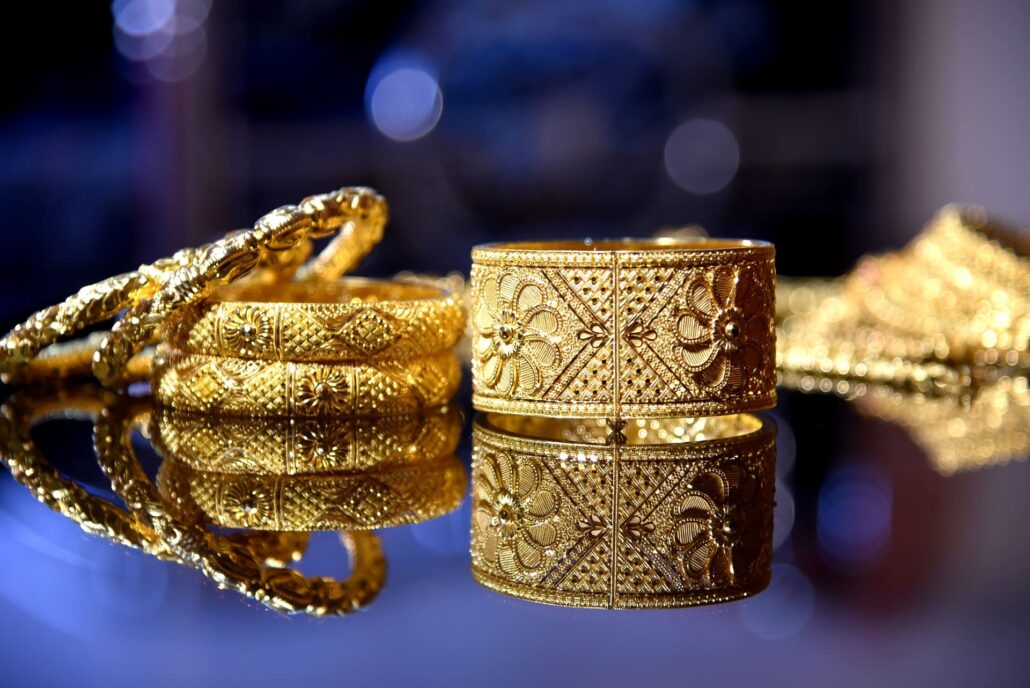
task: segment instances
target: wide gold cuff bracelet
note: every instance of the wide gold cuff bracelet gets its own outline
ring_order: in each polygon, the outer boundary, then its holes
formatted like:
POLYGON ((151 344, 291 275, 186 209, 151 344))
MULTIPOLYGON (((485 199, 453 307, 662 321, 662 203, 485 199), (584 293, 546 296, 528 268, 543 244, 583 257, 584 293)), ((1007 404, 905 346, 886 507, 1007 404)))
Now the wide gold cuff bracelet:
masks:
POLYGON ((615 608, 675 607, 726 601, 755 594, 767 586, 771 571, 773 507, 775 472, 775 426, 749 414, 710 418, 629 421, 615 443, 604 422, 490 415, 476 421, 473 430, 473 481, 472 570, 476 580, 493 590, 532 601, 568 606, 615 608))
POLYGON ((459 297, 439 287, 414 283, 348 278, 331 282, 312 281, 271 285, 243 284, 218 289, 211 297, 184 313, 165 333, 165 341, 188 353, 255 359, 300 362, 328 362, 386 360, 416 358, 452 348, 462 336, 465 323, 464 307, 459 297))
POLYGON ((280 531, 369 530, 421 522, 444 515, 460 505, 467 487, 467 473, 464 465, 454 454, 404 466, 355 473, 293 476, 245 475, 199 471, 168 457, 159 468, 157 482, 160 492, 178 517, 190 523, 207 523, 222 527, 280 531))
POLYGON ((149 437, 161 455, 171 456, 195 470, 231 474, 295 475, 364 470, 390 465, 402 465, 423 462, 428 458, 450 454, 457 448, 461 436, 462 420, 460 412, 454 407, 444 407, 415 415, 339 418, 255 418, 220 416, 160 409, 153 414, 149 437))
POLYGON ((629 418, 727 414, 768 408, 775 404, 774 247, 764 242, 723 240, 629 239, 591 242, 547 242, 486 245, 473 250, 471 280, 473 319, 473 403, 478 410, 531 415, 602 418, 629 418))
POLYGON ((362 416, 418 413, 424 409, 445 404, 456 392, 460 382, 461 368, 455 353, 447 351, 416 359, 367 363, 302 363, 250 360, 238 358, 189 354, 164 346, 154 360, 152 386, 155 398, 161 406, 182 411, 249 416, 362 416))

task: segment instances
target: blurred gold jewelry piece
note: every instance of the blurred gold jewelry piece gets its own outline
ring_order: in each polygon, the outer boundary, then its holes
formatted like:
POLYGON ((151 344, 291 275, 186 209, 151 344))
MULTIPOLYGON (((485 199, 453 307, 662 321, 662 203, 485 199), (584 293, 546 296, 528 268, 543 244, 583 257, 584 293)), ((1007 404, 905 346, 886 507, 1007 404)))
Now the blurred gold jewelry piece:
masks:
POLYGON ((268 285, 244 284, 217 289, 209 298, 183 313, 166 331, 165 341, 187 353, 265 360, 304 362, 378 361, 416 358, 450 349, 462 338, 465 321, 464 309, 459 296, 427 284, 350 278, 339 281, 268 285))
POLYGON ((91 385, 72 388, 65 387, 36 394, 19 393, 7 401, 0 414, 0 456, 15 478, 44 505, 77 523, 84 531, 163 559, 199 569, 222 588, 231 589, 284 613, 300 611, 316 615, 347 614, 366 605, 373 600, 385 581, 385 563, 378 538, 369 532, 340 534, 352 560, 352 573, 347 581, 307 577, 284 567, 303 558, 307 545, 307 534, 257 532, 216 535, 195 526, 185 526, 170 519, 128 445, 128 418, 147 413, 148 400, 118 397, 91 385), (51 467, 31 440, 30 427, 53 417, 92 419, 100 413, 96 437, 98 445, 104 448, 104 468, 120 479, 115 489, 132 508, 128 511, 92 494, 51 467), (126 432, 119 453, 110 444, 116 436, 106 433, 105 428, 126 432))
POLYGON ((775 405, 774 246, 763 242, 720 240, 627 240, 490 244, 473 249, 471 283, 473 310, 473 403, 478 410, 531 415, 606 418, 668 417, 686 415, 719 415, 767 408, 775 405))
POLYGON ((467 487, 467 475, 464 465, 456 456, 426 457, 418 463, 346 474, 313 474, 297 476, 251 475, 219 473, 193 469, 169 455, 159 468, 157 484, 162 495, 178 517, 190 522, 210 523, 222 527, 282 531, 345 530, 369 530, 422 522, 449 513, 460 505, 467 487))
POLYGON ((454 353, 447 351, 415 359, 366 363, 295 363, 188 354, 163 346, 154 361, 152 386, 155 398, 160 405, 181 411, 249 416, 356 416, 410 414, 447 403, 456 392, 460 381, 461 367, 454 353))
POLYGON ((990 223, 981 208, 949 206, 942 209, 909 245, 896 253, 864 258, 850 274, 838 280, 780 278, 778 293, 778 365, 784 373, 815 376, 824 384, 829 377, 909 388, 921 393, 958 394, 995 369, 1030 371, 1030 249, 1026 240, 990 223))
POLYGON ((493 590, 528 600, 566 606, 614 608, 660 608, 722 602, 752 595, 764 589, 770 579, 775 471, 775 430, 771 423, 750 415, 722 417, 611 422, 530 418, 490 414, 476 422, 473 429, 473 484, 472 569, 476 580, 493 590))
POLYGON ((334 279, 351 267, 378 242, 387 218, 386 202, 372 190, 360 188, 346 188, 332 193, 308 197, 298 206, 284 206, 262 217, 252 229, 231 233, 224 238, 198 248, 181 250, 171 257, 140 267, 137 271, 119 275, 84 288, 60 304, 39 311, 0 340, 0 373, 6 381, 17 381, 19 371, 47 347, 90 326, 126 314, 99 340, 92 364, 94 375, 106 385, 122 384, 130 378, 129 361, 144 346, 155 341, 162 325, 184 308, 205 298, 213 289, 251 275, 254 280, 282 280, 295 274, 300 279, 334 279), (335 234, 334 238, 318 258, 301 267, 311 249, 310 240, 335 234))
POLYGON ((423 414, 360 418, 252 418, 219 416, 158 409, 153 416, 150 438, 157 450, 195 470, 222 474, 287 475, 319 474, 342 471, 361 471, 379 467, 415 464, 453 453, 461 438, 462 416, 454 407, 430 410, 423 414))
POLYGON ((782 387, 809 393, 831 393, 853 402, 866 415, 896 424, 904 428, 923 451, 932 468, 943 475, 978 470, 989 466, 1027 459, 1030 454, 1030 393, 1027 376, 1002 376, 990 381, 944 393, 939 390, 928 392, 916 390, 909 387, 858 380, 783 371, 782 387))

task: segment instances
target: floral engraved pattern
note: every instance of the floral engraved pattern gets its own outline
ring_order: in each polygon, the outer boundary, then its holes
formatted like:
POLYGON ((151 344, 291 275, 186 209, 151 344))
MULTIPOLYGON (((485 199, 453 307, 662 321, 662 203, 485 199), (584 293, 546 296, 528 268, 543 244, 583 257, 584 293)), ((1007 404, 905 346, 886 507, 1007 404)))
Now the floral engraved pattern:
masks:
POLYGON ((561 356, 557 336, 561 323, 557 310, 546 302, 542 287, 534 281, 522 280, 514 273, 490 274, 485 277, 474 317, 477 339, 475 352, 485 386, 500 393, 511 394, 529 394, 541 388, 545 371, 558 365, 561 356))
POLYGON ((310 413, 321 415, 346 413, 350 410, 349 397, 350 386, 346 376, 343 372, 330 368, 316 368, 296 381, 296 404, 310 413))
POLYGON ((707 587, 722 587, 734 584, 736 579, 733 557, 734 544, 740 537, 737 511, 742 505, 736 502, 742 497, 738 494, 731 503, 728 497, 734 477, 721 470, 713 469, 702 474, 694 479, 675 513, 674 548, 678 552, 677 561, 681 575, 686 579, 698 582, 707 587))
POLYGON ((709 275, 696 277, 686 285, 684 302, 675 321, 680 358, 699 386, 717 393, 724 391, 735 392, 745 385, 749 377, 762 368, 762 345, 769 346, 764 335, 770 328, 768 316, 761 308, 746 314, 738 304, 756 302, 749 292, 754 289, 752 279, 738 268, 717 267, 709 275))
POLYGON ((232 311, 227 317, 223 325, 223 336, 225 344, 241 356, 254 356, 269 346, 272 341, 272 329, 268 315, 250 306, 243 306, 232 311))
POLYGON ((508 575, 529 574, 542 568, 546 549, 555 543, 557 530, 552 522, 558 514, 558 497, 551 490, 541 488, 540 468, 531 463, 518 463, 507 453, 497 453, 485 457, 482 467, 482 479, 477 481, 475 523, 482 536, 482 553, 485 560, 493 562, 508 575))
POLYGON ((333 425, 328 427, 311 425, 307 425, 297 434, 296 445, 297 449, 296 456, 297 462, 307 470, 315 472, 334 469, 347 460, 354 438, 348 425, 333 425))
POLYGON ((225 489, 222 495, 222 509, 232 522, 236 523, 241 527, 257 527, 269 521, 274 516, 274 496, 271 491, 263 487, 250 487, 240 484, 230 484, 225 489))

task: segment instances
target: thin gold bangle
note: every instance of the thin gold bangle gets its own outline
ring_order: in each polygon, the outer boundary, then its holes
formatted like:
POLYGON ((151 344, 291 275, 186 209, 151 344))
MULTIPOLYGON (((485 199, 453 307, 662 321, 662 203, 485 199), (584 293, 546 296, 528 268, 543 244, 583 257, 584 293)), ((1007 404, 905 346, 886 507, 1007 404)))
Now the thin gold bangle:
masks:
POLYGON ((764 242, 666 239, 642 240, 625 239, 590 242, 548 242, 487 245, 473 249, 471 283, 473 310, 473 403, 479 411, 569 417, 627 418, 725 414, 768 408, 775 404, 774 247, 764 242))

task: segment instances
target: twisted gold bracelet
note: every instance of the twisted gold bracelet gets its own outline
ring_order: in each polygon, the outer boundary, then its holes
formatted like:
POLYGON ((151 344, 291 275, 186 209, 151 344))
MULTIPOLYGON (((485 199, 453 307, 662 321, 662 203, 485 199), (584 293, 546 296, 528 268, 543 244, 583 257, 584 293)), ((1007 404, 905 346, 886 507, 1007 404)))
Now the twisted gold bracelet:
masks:
POLYGON ((291 275, 310 251, 309 240, 338 233, 318 259, 300 269, 297 276, 307 279, 331 279, 353 266, 379 240, 388 215, 384 200, 373 191, 360 188, 345 188, 333 193, 309 197, 298 206, 284 206, 262 217, 252 230, 237 232, 196 249, 187 249, 138 269, 85 287, 61 303, 38 312, 0 339, 0 374, 6 380, 16 380, 21 369, 47 347, 92 325, 126 313, 98 343, 92 364, 94 374, 105 384, 112 385, 128 382, 130 359, 145 345, 152 342, 161 327, 180 310, 201 300, 217 286, 232 283, 263 267, 267 279, 278 280, 291 275))

